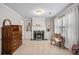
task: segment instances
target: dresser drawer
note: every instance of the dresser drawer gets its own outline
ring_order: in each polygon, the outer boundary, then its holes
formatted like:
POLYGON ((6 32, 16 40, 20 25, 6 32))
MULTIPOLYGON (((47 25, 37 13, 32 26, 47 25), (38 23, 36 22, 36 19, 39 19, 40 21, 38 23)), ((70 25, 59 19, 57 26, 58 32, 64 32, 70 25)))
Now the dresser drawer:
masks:
POLYGON ((18 44, 13 45, 12 50, 13 51, 15 51, 21 44, 20 43, 18 44))

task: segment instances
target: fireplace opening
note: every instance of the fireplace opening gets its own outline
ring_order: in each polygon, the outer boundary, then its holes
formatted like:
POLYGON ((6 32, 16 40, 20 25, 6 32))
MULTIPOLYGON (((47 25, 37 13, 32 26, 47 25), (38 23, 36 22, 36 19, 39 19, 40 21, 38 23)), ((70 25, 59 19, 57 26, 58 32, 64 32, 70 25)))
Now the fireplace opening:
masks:
POLYGON ((44 37, 44 31, 34 31, 33 34, 33 40, 46 40, 44 37))

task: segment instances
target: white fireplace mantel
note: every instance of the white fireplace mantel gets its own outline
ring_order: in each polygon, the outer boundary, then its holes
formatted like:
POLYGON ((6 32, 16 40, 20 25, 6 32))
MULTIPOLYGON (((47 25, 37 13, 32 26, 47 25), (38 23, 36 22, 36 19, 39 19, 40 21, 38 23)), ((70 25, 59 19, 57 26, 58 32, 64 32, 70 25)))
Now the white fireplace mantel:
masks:
POLYGON ((32 18, 32 40, 33 38, 33 32, 36 31, 40 31, 38 30, 43 31, 44 31, 45 36, 44 34, 45 40, 46 38, 46 22, 45 18, 32 18))

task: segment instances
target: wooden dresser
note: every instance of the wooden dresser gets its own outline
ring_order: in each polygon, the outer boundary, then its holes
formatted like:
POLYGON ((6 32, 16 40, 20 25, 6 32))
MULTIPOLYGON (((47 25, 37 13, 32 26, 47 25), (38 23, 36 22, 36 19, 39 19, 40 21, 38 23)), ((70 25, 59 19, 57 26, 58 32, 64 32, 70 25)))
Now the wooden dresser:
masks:
POLYGON ((22 26, 18 25, 11 25, 11 24, 10 20, 6 19, 5 21, 4 19, 2 30, 2 54, 6 54, 4 55, 9 54, 11 55, 17 48, 19 48, 22 44, 22 26), (10 25, 5 25, 6 20, 7 21, 9 21, 10 25))

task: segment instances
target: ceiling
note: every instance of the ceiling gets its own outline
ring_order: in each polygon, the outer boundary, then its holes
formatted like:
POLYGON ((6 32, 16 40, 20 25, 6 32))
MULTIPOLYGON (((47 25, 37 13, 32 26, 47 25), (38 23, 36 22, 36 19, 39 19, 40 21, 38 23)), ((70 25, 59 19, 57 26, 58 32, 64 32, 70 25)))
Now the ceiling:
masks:
POLYGON ((5 5, 6 5, 21 15, 25 18, 38 17, 46 17, 51 18, 59 13, 71 3, 5 3, 5 5), (42 15, 40 16, 35 15, 34 12, 34 11, 38 9, 42 9, 46 12, 42 15))

